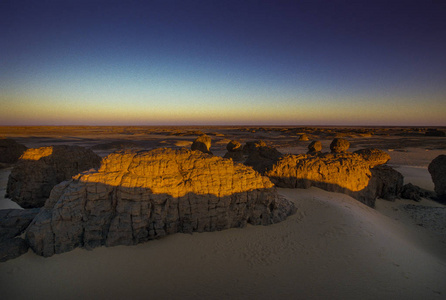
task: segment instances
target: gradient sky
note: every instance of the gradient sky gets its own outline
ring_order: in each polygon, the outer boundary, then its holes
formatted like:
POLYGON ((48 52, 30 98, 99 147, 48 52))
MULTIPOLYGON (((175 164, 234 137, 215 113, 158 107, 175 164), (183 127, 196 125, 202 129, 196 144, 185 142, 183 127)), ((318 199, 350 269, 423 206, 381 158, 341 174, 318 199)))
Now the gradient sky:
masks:
POLYGON ((420 126, 435 125, 446 126, 446 1, 223 1, 112 1, 38 1, 2 0, 0 6, 0 125, 213 125, 409 125, 420 126))

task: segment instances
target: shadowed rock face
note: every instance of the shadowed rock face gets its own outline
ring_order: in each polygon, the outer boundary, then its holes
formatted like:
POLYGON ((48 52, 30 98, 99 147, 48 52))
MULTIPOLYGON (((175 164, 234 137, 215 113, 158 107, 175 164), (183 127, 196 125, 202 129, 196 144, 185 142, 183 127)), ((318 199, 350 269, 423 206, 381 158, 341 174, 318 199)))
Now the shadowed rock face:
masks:
POLYGON ((446 155, 440 155, 434 159, 428 166, 428 170, 431 175, 434 185, 434 189, 437 195, 438 199, 442 202, 446 202, 446 155))
POLYGON ((308 154, 314 154, 322 151, 322 145, 320 141, 314 141, 310 143, 308 147, 308 154))
POLYGON ((239 161, 237 162, 243 161, 244 158, 242 145, 238 141, 232 140, 227 145, 226 150, 227 148, 227 152, 224 156, 224 158, 230 158, 234 160, 235 161, 239 161))
POLYGON ((191 150, 196 150, 200 151, 204 153, 212 154, 211 150, 210 152, 211 142, 211 138, 205 134, 204 134, 200 136, 192 143, 191 150))
POLYGON ((20 158, 16 166, 12 170, 8 180, 7 189, 7 196, 24 208, 42 207, 49 196, 51 191, 54 186, 61 182, 69 179, 74 175, 86 170, 99 167, 101 158, 92 151, 78 146, 61 146, 44 147, 33 149, 28 149, 20 158))
POLYGON ((0 162, 3 163, 15 163, 24 152, 26 151, 27 147, 11 139, 0 139, 0 162))
POLYGON ((143 242, 177 232, 212 231, 244 226, 248 223, 256 225, 266 225, 282 221, 295 210, 293 204, 279 197, 270 180, 250 168, 223 158, 210 156, 197 151, 190 151, 184 148, 179 150, 167 149, 157 149, 150 151, 113 153, 104 159, 98 172, 84 172, 70 181, 63 182, 55 187, 44 207, 28 228, 26 236, 32 249, 38 254, 46 256, 69 251, 76 247, 94 248, 100 246, 131 245, 143 242))

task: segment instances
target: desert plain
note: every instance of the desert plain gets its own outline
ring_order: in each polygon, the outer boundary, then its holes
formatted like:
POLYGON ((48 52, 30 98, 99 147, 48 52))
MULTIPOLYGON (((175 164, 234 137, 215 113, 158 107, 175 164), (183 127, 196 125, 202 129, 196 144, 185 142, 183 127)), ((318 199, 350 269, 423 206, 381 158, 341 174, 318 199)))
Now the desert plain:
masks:
MULTIPOLYGON (((212 232, 177 233, 155 240, 132 246, 99 247, 92 250, 78 249, 44 258, 35 254, 30 250, 25 255, 0 263, 0 287, 3 299, 217 299, 444 299, 446 295, 446 206, 431 199, 423 198, 420 202, 404 199, 386 200, 377 198, 374 209, 347 195, 311 187, 307 189, 278 188, 278 193, 293 203, 298 211, 281 222, 267 226, 248 226, 212 232)), ((205 132, 212 140, 211 150, 216 157, 226 154, 226 146, 232 139, 243 143, 259 140, 285 154, 302 154, 307 152, 309 143, 316 140, 322 142, 322 152, 330 151, 329 145, 335 137, 350 141, 350 151, 366 148, 377 148, 389 154, 391 158, 387 164, 404 175, 404 183, 411 183, 429 191, 435 190, 427 167, 434 158, 446 152, 446 137, 425 135, 429 128, 395 127, 256 127, 219 126, 157 127, 55 126, 51 127, 0 127, 0 137, 10 138, 30 148, 57 145, 76 145, 91 149, 101 157, 121 149, 190 148, 194 140, 205 132)), ((5 196, 8 177, 14 165, 4 163, 0 171, 0 209, 21 208, 5 196)))

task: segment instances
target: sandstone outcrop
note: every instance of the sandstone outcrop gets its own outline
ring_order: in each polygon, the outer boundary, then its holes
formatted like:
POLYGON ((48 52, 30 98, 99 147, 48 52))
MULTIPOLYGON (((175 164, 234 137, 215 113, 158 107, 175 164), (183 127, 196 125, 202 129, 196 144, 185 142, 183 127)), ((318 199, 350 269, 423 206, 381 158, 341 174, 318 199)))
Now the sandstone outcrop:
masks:
POLYGON ((191 150, 196 150, 200 151, 204 153, 212 154, 211 150, 210 152, 211 143, 211 139, 208 135, 204 134, 195 139, 191 147, 191 150))
POLYGON ((221 230, 233 227, 243 227, 247 224, 266 225, 282 221, 295 210, 293 204, 279 196, 270 180, 242 164, 235 164, 230 160, 182 148, 178 150, 170 149, 160 149, 136 152, 130 151, 112 153, 104 159, 99 170, 81 173, 69 181, 62 182, 53 189, 50 197, 27 230, 26 237, 32 249, 39 255, 47 256, 72 250, 76 247, 92 248, 100 246, 131 245, 143 242, 177 232, 199 232, 221 230))
POLYGON ((246 142, 246 143, 243 148, 243 152, 248 155, 253 152, 258 150, 257 149, 257 148, 262 147, 267 147, 267 145, 264 141, 260 140, 255 140, 257 141, 252 141, 246 142))
POLYGON ((322 145, 320 141, 314 141, 310 143, 308 147, 308 153, 306 154, 313 154, 321 152, 322 148, 322 145))
POLYGON ((262 174, 271 168, 283 154, 273 147, 267 146, 261 146, 253 149, 249 154, 244 164, 251 167, 255 170, 262 174))
POLYGON ((374 166, 371 170, 372 176, 368 189, 374 193, 374 198, 381 198, 387 200, 394 201, 398 197, 399 197, 403 187, 404 179, 403 175, 389 166, 385 165, 374 166))
POLYGON ((224 156, 224 158, 229 158, 234 160, 235 161, 243 161, 244 158, 242 145, 238 141, 232 140, 227 145, 226 150, 227 148, 227 152, 224 156))
POLYGON ((266 174, 277 187, 296 188, 308 188, 312 186, 318 187, 328 191, 338 192, 347 194, 373 207, 375 198, 372 192, 366 189, 372 176, 369 164, 361 158, 358 154, 346 153, 340 153, 336 154, 328 153, 320 155, 311 155, 307 154, 295 155, 287 155, 279 159, 266 174))
POLYGON ((56 146, 27 149, 11 172, 7 186, 7 196, 24 208, 31 208, 43 206, 51 191, 54 186, 61 182, 69 179, 74 175, 86 170, 99 167, 101 158, 91 150, 76 146, 68 146, 63 145, 56 146))
POLYGON ((383 151, 378 149, 372 148, 367 148, 365 149, 361 149, 354 152, 355 153, 360 155, 364 160, 368 162, 371 167, 384 164, 388 162, 390 159, 390 155, 383 151))
POLYGON ((20 209, 6 209, 0 210, 0 241, 3 241, 14 238, 24 232, 27 227, 38 213, 40 209, 38 207, 33 209, 28 209, 24 210, 20 209))
POLYGON ((23 145, 16 142, 15 140, 11 139, 0 139, 0 163, 13 163, 17 162, 20 156, 26 151, 27 147, 23 145))
POLYGON ((442 202, 446 202, 446 155, 440 155, 431 161, 428 167, 428 170, 431 175, 434 185, 434 189, 437 195, 438 200, 442 202))
POLYGON ((332 153, 340 153, 347 152, 350 146, 350 144, 347 140, 340 138, 335 138, 330 145, 330 149, 332 153))
POLYGON ((37 214, 40 209, 30 209, 26 210, 18 209, 5 209, 0 211, 0 262, 15 258, 27 252, 29 247, 26 241, 18 236, 22 234, 37 214))

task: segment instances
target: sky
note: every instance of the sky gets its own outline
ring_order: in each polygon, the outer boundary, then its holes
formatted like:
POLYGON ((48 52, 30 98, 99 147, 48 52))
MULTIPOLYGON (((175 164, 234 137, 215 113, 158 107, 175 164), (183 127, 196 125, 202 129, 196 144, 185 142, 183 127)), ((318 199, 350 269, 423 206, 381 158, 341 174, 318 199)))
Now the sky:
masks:
POLYGON ((0 5, 0 125, 345 125, 446 126, 446 1, 401 1, 211 1, 173 1, 94 1, 45 1, 1 0, 0 5))

